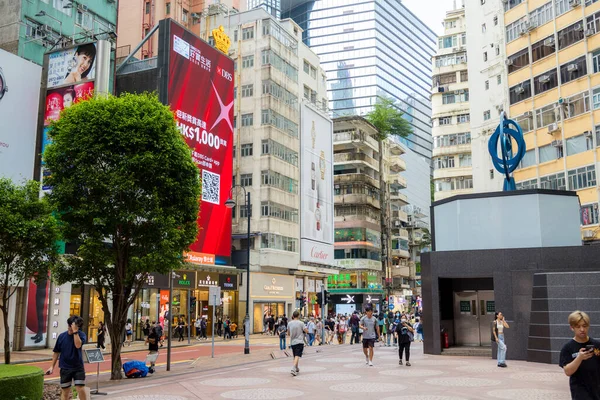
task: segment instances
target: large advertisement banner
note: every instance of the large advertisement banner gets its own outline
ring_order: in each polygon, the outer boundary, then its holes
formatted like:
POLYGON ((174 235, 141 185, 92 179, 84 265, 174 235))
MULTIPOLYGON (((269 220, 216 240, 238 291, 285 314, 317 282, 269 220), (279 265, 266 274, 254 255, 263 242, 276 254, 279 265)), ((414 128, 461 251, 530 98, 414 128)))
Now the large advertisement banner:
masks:
POLYGON ((28 281, 28 291, 26 315, 26 326, 23 346, 30 347, 38 346, 43 348, 46 344, 47 328, 49 301, 49 284, 50 280, 49 277, 46 279, 41 279, 36 283, 33 278, 28 281))
POLYGON ((84 81, 94 79, 96 73, 95 64, 97 51, 95 43, 87 43, 76 47, 51 53, 49 56, 48 71, 47 87, 51 88, 63 85, 74 84, 84 81))
POLYGON ((303 103, 301 113, 301 124, 302 128, 301 145, 301 214, 303 218, 301 225, 301 262, 308 262, 329 265, 335 265, 334 254, 334 213, 333 190, 333 124, 331 120, 311 108, 303 103))
POLYGON ((42 68, 24 59, 0 49, 0 177, 10 178, 17 183, 21 183, 25 180, 33 179, 34 171, 39 99, 42 68))
POLYGON ((201 172, 202 186, 202 194, 198 225, 199 231, 197 239, 190 247, 190 252, 186 254, 186 261, 197 264, 220 265, 230 264, 231 242, 231 212, 224 204, 228 197, 232 186, 233 164, 233 91, 234 87, 233 76, 234 69, 233 60, 215 49, 182 27, 170 21, 170 40, 168 84, 168 101, 176 116, 178 126, 188 145, 192 150, 192 157, 201 172))

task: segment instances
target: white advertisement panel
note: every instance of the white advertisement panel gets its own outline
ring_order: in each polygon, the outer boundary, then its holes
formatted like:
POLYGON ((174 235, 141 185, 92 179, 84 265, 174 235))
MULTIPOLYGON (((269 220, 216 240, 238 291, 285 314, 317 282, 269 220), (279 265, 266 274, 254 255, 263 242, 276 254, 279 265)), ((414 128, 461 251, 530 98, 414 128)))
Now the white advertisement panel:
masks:
POLYGON ((0 133, 0 177, 10 178, 16 183, 21 183, 25 180, 33 179, 39 102, 42 67, 17 56, 0 49, 0 118, 1 124, 0 133))
POLYGON ((58 86, 70 84, 70 85, 94 79, 96 71, 96 60, 97 52, 95 43, 86 43, 76 47, 51 53, 49 57, 47 87, 52 88, 58 86))
POLYGON ((334 265, 334 214, 333 191, 333 145, 332 141, 333 129, 333 124, 331 120, 303 103, 301 117, 301 127, 302 131, 301 142, 301 189, 301 262, 308 262, 329 265, 334 265))

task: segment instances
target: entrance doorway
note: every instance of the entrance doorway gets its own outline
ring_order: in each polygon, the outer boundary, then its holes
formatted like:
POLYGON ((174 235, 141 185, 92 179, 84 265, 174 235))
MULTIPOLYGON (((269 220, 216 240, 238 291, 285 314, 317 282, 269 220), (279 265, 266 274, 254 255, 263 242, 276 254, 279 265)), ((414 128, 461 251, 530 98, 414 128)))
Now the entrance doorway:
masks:
POLYGON ((491 334, 491 323, 494 319, 495 311, 494 291, 481 290, 479 291, 470 291, 454 292, 454 327, 456 344, 460 346, 491 346, 490 336, 491 334))
MULTIPOLYGON (((264 326, 264 319, 266 315, 273 315, 275 321, 285 313, 285 302, 255 302, 254 305, 254 311, 253 315, 254 323, 254 333, 259 333, 263 332, 264 326)), ((288 319, 291 320, 291 316, 288 315, 288 319)))

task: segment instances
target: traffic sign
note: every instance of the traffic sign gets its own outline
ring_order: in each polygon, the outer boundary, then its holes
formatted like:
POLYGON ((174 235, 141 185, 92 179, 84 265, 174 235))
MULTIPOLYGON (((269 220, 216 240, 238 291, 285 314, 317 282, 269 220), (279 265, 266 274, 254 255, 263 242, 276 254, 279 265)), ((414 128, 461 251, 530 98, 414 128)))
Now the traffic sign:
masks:
POLYGON ((388 307, 389 307, 389 310, 394 310, 394 304, 390 303, 388 307))

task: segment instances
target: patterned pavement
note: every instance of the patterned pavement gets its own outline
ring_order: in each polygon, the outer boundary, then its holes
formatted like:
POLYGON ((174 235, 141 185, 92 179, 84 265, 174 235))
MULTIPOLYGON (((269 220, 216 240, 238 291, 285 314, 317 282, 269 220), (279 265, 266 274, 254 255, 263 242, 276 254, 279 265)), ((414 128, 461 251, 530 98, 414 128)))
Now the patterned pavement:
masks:
POLYGON ((558 366, 507 360, 509 368, 497 368, 494 359, 423 355, 421 343, 413 343, 411 350, 411 367, 398 366, 397 348, 379 347, 375 349, 374 367, 367 367, 360 345, 327 346, 322 348, 311 348, 300 363, 300 374, 294 378, 290 373, 291 358, 273 360, 208 372, 192 373, 169 378, 165 373, 157 373, 155 377, 126 382, 122 385, 107 388, 107 399, 124 400, 155 400, 228 399, 248 400, 257 399, 285 399, 306 398, 336 400, 375 398, 382 400, 406 399, 417 400, 477 400, 482 399, 569 400, 568 379, 558 366))

